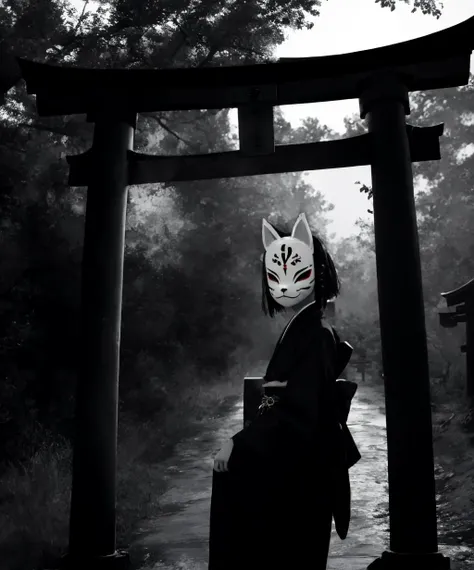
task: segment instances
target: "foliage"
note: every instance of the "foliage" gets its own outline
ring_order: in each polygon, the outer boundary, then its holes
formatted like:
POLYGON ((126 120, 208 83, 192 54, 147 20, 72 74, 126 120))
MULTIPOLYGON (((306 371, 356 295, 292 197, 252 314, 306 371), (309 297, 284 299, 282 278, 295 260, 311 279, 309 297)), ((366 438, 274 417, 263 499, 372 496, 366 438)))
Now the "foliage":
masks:
POLYGON ((376 274, 375 269, 375 254, 352 238, 343 238, 336 244, 335 253, 337 268, 341 282, 341 295, 336 301, 336 314, 335 327, 342 339, 348 341, 354 348, 354 354, 352 360, 364 359, 373 364, 381 370, 381 355, 376 274))
MULTIPOLYGON (((403 0, 403 2, 409 5, 413 4, 412 13, 416 12, 417 10, 421 10, 423 14, 435 16, 438 20, 442 13, 443 4, 437 0, 414 0, 413 3, 409 0, 403 0)), ((375 0, 376 3, 380 3, 382 7, 389 7, 392 11, 395 10, 397 4, 397 0, 375 0)))

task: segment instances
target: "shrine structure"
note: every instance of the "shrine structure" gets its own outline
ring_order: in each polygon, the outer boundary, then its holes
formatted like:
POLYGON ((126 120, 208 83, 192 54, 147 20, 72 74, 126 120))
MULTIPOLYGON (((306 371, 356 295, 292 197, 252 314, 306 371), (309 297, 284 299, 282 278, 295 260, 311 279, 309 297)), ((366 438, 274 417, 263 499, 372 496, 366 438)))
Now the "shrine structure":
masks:
POLYGON ((466 353, 466 393, 471 409, 474 409, 474 279, 471 280, 459 287, 448 292, 440 293, 445 300, 448 307, 454 309, 454 311, 444 312, 439 313, 440 325, 445 328, 451 328, 456 327, 458 323, 466 323, 466 343, 460 347, 462 353, 466 353))

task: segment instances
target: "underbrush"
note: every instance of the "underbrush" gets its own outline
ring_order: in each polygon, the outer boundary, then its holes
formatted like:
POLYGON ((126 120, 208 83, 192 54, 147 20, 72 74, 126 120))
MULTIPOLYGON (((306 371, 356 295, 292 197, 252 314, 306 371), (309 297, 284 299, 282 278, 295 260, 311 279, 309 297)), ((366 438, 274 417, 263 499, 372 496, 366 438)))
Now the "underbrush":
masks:
MULTIPOLYGON (((431 388, 433 434, 438 520, 438 539, 440 550, 451 557, 453 570, 467 570, 473 567, 474 558, 472 552, 474 542, 474 432, 465 429, 465 419, 469 409, 465 391, 465 380, 462 374, 444 382, 433 381, 431 388)), ((383 380, 379 378, 369 379, 369 384, 383 391, 383 380)))
POLYGON ((433 418, 434 450, 436 461, 436 476, 440 542, 452 545, 461 545, 470 548, 474 547, 474 435, 472 430, 465 430, 464 419, 468 410, 467 400, 463 389, 454 391, 442 389, 435 393, 434 401, 433 418))
POLYGON ((43 446, 29 461, 17 466, 10 466, 4 473, 0 481, 0 503, 2 507, 0 514, 0 559, 5 570, 22 570, 29 568, 42 558, 43 553, 51 555, 59 554, 67 538, 67 530, 69 503, 71 448, 67 441, 59 438, 54 439, 50 438, 44 440, 43 446))
MULTIPOLYGON (((165 489, 165 482, 160 469, 160 462, 172 453, 174 447, 179 441, 198 429, 199 423, 210 417, 224 414, 241 393, 243 367, 239 367, 227 378, 217 378, 210 384, 201 384, 184 373, 168 395, 168 403, 159 413, 143 423, 129 414, 121 414, 119 420, 117 486, 117 548, 127 547, 140 521, 159 511, 159 500, 165 489)), ((8 465, 0 478, 0 550, 1 570, 30 570, 55 566, 58 560, 67 550, 68 538, 72 453, 71 446, 67 440, 49 434, 40 449, 27 461, 19 465, 8 465)))

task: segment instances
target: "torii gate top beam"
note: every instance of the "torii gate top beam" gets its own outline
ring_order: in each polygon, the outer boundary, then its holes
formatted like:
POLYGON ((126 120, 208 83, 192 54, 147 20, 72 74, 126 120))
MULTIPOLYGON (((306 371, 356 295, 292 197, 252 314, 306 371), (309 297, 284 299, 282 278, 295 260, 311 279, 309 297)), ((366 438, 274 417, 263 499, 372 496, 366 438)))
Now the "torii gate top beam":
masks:
POLYGON ((385 69, 400 74, 409 91, 453 87, 466 84, 469 79, 470 54, 474 46, 474 16, 456 26, 413 40, 379 48, 346 54, 321 57, 286 59, 273 63, 238 66, 154 70, 90 69, 56 66, 18 59, 29 94, 37 94, 37 109, 40 116, 87 113, 102 108, 124 108, 138 113, 165 110, 204 109, 238 107, 258 101, 272 106, 358 98, 365 83, 373 73, 385 69))
POLYGON ((464 303, 469 300, 474 298, 474 279, 472 279, 456 289, 446 292, 441 293, 441 295, 446 301, 448 307, 464 303))

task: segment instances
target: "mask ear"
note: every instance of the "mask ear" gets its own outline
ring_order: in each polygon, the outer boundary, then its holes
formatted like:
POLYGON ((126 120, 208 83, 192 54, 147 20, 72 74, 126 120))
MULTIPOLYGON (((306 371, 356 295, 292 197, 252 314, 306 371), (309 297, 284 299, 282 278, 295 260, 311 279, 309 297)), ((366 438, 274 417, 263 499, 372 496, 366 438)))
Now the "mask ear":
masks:
POLYGON ((262 240, 265 250, 267 250, 271 243, 280 238, 279 234, 276 231, 270 223, 269 224, 264 218, 262 221, 262 240))
POLYGON ((291 237, 299 240, 306 244, 311 250, 311 252, 314 252, 313 240, 311 230, 307 221, 305 214, 304 213, 299 215, 293 227, 291 237))

